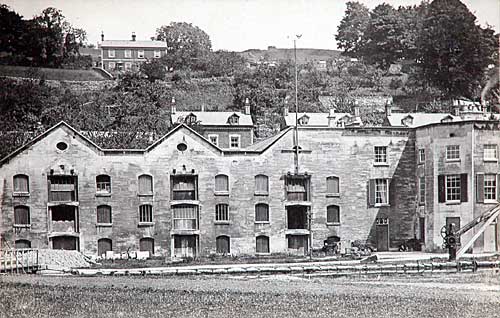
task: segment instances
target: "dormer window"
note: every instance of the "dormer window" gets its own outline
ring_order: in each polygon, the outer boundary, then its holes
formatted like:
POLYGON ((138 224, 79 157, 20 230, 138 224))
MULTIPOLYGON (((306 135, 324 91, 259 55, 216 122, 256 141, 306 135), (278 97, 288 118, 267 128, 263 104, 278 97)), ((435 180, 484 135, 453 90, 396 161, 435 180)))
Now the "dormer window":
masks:
POLYGON ((454 119, 450 116, 447 116, 441 119, 441 123, 446 123, 454 121, 452 120, 454 119))
POLYGON ((235 114, 231 115, 228 119, 228 124, 233 125, 238 125, 239 123, 239 116, 235 114))
POLYGON ((192 114, 187 115, 185 119, 185 123, 189 125, 194 124, 197 122, 197 118, 196 115, 195 115, 191 113, 192 114))
POLYGON ((309 116, 305 115, 300 118, 298 120, 299 125, 307 125, 309 120, 309 116))

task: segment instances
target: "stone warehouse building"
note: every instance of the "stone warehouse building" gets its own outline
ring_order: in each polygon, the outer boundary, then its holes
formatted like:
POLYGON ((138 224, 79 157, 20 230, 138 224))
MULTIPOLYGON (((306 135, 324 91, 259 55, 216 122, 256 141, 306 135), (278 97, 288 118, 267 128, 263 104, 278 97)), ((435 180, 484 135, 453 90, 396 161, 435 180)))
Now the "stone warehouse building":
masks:
MULTIPOLYGON (((63 122, 56 125, 0 162, 0 229, 2 237, 11 246, 77 249, 87 254, 141 250, 170 257, 186 257, 219 253, 265 255, 271 253, 305 254, 310 248, 322 248, 325 238, 339 239, 344 248, 355 240, 368 241, 380 251, 396 248, 405 240, 416 238, 422 241, 426 250, 440 249, 443 242, 439 232, 445 223, 464 224, 499 202, 499 178, 498 147, 500 143, 499 121, 464 116, 460 121, 446 121, 415 127, 401 125, 381 127, 344 126, 340 127, 299 125, 298 170, 296 164, 293 128, 287 128, 272 138, 244 147, 224 150, 183 123, 145 150, 104 150, 63 122)), ((499 222, 495 222, 475 244, 474 251, 500 251, 499 222)), ((470 240, 472 233, 462 236, 462 241, 470 240)))

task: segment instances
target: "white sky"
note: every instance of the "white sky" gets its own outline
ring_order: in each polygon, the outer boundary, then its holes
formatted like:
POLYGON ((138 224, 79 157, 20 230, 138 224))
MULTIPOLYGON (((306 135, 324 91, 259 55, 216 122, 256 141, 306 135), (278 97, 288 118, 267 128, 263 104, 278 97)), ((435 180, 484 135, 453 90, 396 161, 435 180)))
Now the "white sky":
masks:
MULTIPOLYGON (((211 39, 214 50, 222 49, 240 51, 252 48, 264 49, 271 45, 283 48, 293 46, 292 38, 297 34, 303 34, 296 47, 312 48, 337 49, 334 35, 345 11, 347 0, 192 0, 3 0, 2 2, 27 19, 39 14, 44 8, 51 6, 60 9, 72 25, 87 30, 88 42, 96 44, 100 39, 101 29, 105 34, 105 38, 109 40, 129 39, 133 30, 137 35, 137 40, 144 40, 154 36, 157 28, 174 22, 190 22, 207 32, 211 39)), ((500 0, 462 0, 475 15, 482 26, 489 24, 499 33, 500 27, 500 0)), ((419 4, 421 0, 358 0, 372 9, 379 4, 385 2, 394 6, 419 4)))

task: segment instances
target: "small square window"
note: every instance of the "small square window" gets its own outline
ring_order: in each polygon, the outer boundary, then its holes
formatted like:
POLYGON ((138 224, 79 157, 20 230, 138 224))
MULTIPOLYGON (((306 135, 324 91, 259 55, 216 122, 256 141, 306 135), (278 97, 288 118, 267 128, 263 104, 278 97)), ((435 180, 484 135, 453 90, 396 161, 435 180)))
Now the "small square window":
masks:
POLYGON ((157 50, 155 50, 154 53, 154 58, 160 58, 161 56, 161 51, 157 50))
POLYGON ((449 161, 459 161, 460 159, 460 146, 458 145, 450 145, 446 146, 446 160, 449 161))
POLYGON ((132 66, 132 63, 128 62, 126 62, 125 65, 125 70, 131 70, 132 66))
POLYGON ((124 57, 127 58, 131 58, 132 56, 131 50, 125 50, 124 53, 124 57))
POLYGON ((208 138, 210 142, 211 143, 217 146, 218 146, 218 135, 214 134, 210 134, 209 136, 208 134, 208 138))
POLYGON ((488 174, 484 175, 484 200, 487 201, 496 201, 497 197, 496 195, 497 193, 497 176, 494 174, 488 174))
POLYGON ((116 66, 115 62, 109 62, 109 68, 110 70, 114 70, 116 66))
POLYGON ((113 58, 115 57, 115 50, 108 50, 108 57, 113 58))
POLYGON ((238 135, 230 135, 230 148, 240 148, 240 136, 238 135))
POLYGON ((110 194, 111 192, 111 180, 110 176, 106 175, 100 175, 96 177, 96 193, 99 194, 110 194))
POLYGON ((496 161, 498 160, 498 156, 497 145, 493 144, 485 144, 484 147, 484 161, 496 161))
POLYGON ((139 50, 138 53, 138 58, 144 58, 144 50, 139 50))
POLYGON ((387 147, 385 146, 375 146, 374 150, 375 154, 375 164, 386 164, 387 162, 387 147))

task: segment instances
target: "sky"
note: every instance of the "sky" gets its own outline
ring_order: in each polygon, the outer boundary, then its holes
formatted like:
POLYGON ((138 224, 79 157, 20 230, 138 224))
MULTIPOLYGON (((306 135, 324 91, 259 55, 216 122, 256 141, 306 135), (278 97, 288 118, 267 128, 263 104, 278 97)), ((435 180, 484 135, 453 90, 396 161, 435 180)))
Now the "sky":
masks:
MULTIPOLYGON (((31 18, 50 6, 58 8, 72 25, 86 30, 89 43, 97 44, 102 30, 107 40, 117 40, 130 39, 132 31, 136 33, 138 40, 147 40, 154 36, 157 28, 175 22, 189 22, 205 31, 211 38, 213 50, 242 51, 248 49, 266 49, 269 45, 281 48, 293 47, 293 40, 297 34, 303 35, 297 42, 297 47, 308 48, 337 49, 334 35, 345 12, 347 0, 165 0, 0 0, 26 19, 31 18)), ((483 26, 487 23, 500 33, 500 0, 462 0, 483 26)), ((419 4, 421 0, 357 0, 371 9, 384 2, 394 6, 419 4)))

